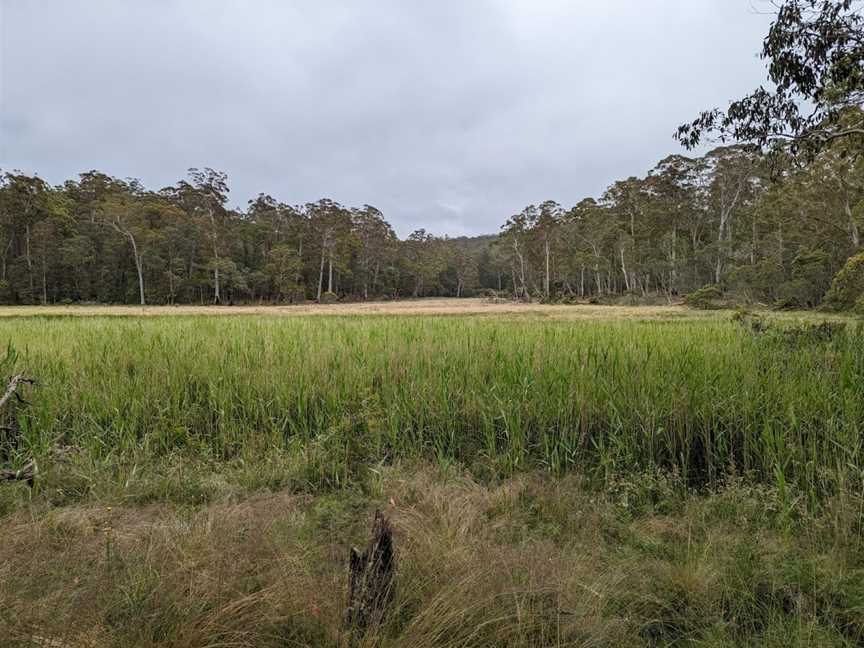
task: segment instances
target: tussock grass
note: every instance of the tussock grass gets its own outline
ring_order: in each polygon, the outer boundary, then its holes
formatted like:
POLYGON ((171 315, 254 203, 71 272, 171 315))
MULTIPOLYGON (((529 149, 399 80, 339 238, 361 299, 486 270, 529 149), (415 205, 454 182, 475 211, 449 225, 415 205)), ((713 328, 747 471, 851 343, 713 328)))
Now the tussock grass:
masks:
MULTIPOLYGON (((864 583, 860 547, 851 541, 860 500, 830 500, 821 514, 790 523, 776 491, 732 481, 697 497, 675 487, 646 507, 586 487, 583 479, 524 473, 493 486, 479 483, 464 474, 427 465, 406 464, 383 468, 376 492, 308 495, 284 493, 255 495, 239 502, 221 501, 200 507, 72 505, 56 509, 37 502, 4 518, 4 543, 0 544, 0 618, 12 645, 35 645, 33 635, 69 646, 689 646, 855 646, 864 640, 864 583), (385 624, 362 637, 350 637, 342 625, 348 546, 364 537, 374 507, 384 507, 394 524, 398 566, 395 608, 385 624)), ((652 479, 634 477, 627 490, 637 494, 652 479)))

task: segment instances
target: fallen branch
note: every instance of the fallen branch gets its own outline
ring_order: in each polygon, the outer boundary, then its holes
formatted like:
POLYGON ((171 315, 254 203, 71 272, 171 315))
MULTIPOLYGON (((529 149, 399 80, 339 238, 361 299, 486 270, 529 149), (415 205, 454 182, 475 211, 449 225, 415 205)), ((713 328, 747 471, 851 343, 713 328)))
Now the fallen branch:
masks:
POLYGON ((33 379, 28 378, 23 374, 16 374, 11 379, 2 397, 0 397, 0 408, 2 408, 14 395, 20 403, 26 403, 26 402, 17 391, 19 385, 24 384, 34 385, 36 381, 33 379))
MULTIPOLYGON (((7 481, 24 481, 32 488, 38 472, 36 461, 32 460, 19 470, 7 469, 0 469, 0 482, 7 481)), ((35 385, 36 381, 27 377, 22 373, 12 376, 0 400, 0 409, 4 406, 14 397, 20 404, 28 404, 17 390, 21 384, 35 385)), ((0 445, 14 448, 17 444, 18 427, 13 418, 12 425, 6 426, 0 426, 0 430, 3 434, 0 440, 0 445)))
POLYGON ((31 461, 19 470, 5 469, 0 469, 0 481, 25 481, 32 489, 36 477, 38 473, 38 468, 35 461, 31 461))

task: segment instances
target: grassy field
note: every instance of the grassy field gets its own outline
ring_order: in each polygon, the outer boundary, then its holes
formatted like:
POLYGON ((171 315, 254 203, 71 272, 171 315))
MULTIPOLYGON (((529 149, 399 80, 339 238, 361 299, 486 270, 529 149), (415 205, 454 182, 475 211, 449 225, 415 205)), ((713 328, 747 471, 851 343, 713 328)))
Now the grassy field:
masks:
POLYGON ((861 554, 864 399, 864 329, 855 321, 824 322, 814 315, 750 316, 689 311, 679 307, 550 307, 442 301, 332 307, 311 318, 306 307, 269 310, 153 309, 104 308, 0 310, 0 343, 9 346, 1 373, 23 371, 39 380, 6 418, 16 437, 3 448, 4 462, 16 468, 35 458, 41 470, 35 486, 0 484, 0 512, 6 540, 0 546, 0 629, 22 645, 102 645, 685 646, 852 646, 864 643, 864 561, 861 554), (394 522, 399 574, 394 609, 384 625, 360 637, 342 627, 348 546, 361 543, 375 508, 384 509, 394 522))

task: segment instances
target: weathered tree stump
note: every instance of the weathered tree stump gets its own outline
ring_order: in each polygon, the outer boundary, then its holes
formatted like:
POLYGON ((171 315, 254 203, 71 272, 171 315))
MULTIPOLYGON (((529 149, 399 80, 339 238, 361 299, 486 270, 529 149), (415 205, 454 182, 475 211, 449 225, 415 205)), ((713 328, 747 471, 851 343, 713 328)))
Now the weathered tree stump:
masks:
POLYGON ((376 511, 372 529, 372 536, 362 555, 353 547, 350 552, 348 602, 345 618, 346 625, 353 630, 361 632, 378 625, 383 621, 393 601, 395 584, 395 559, 393 545, 392 529, 388 520, 380 511, 376 511))

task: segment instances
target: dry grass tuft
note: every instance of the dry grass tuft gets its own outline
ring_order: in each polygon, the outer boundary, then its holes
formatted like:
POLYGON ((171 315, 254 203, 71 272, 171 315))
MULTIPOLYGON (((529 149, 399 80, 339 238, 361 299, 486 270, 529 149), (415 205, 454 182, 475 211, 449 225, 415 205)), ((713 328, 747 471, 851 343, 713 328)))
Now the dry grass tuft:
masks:
POLYGON ((374 495, 345 492, 323 495, 262 494, 195 507, 170 505, 126 506, 69 505, 55 510, 35 502, 4 517, 5 541, 0 550, 0 624, 14 646, 409 646, 415 647, 466 646, 788 645, 781 637, 799 636, 797 645, 846 646, 864 638, 862 616, 855 597, 864 594, 852 550, 826 550, 828 537, 849 538, 848 530, 828 525, 850 514, 837 509, 793 532, 772 525, 768 496, 757 511, 747 487, 736 484, 712 494, 690 498, 671 515, 664 503, 635 515, 615 499, 588 489, 574 476, 560 481, 543 475, 522 475, 497 484, 480 484, 466 475, 413 465, 383 469, 374 495), (348 548, 365 536, 373 509, 385 505, 394 528, 398 565, 395 610, 375 632, 353 638, 343 629, 348 548), (823 643, 803 642, 802 631, 823 643), (823 577, 807 580, 813 568, 823 577))

